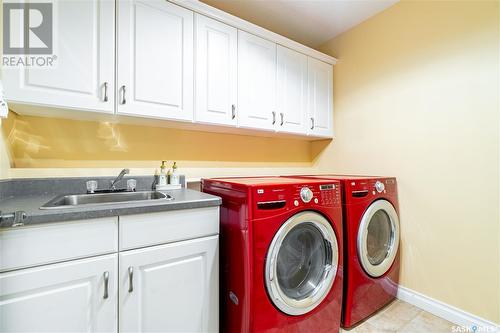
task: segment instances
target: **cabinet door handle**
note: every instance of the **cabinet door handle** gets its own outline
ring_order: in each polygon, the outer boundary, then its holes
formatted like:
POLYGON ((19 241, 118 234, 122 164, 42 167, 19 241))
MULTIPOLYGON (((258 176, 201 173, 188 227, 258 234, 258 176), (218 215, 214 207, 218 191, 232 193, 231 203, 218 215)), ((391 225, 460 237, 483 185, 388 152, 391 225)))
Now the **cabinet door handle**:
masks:
POLYGON ((122 92, 122 98, 121 103, 122 105, 126 104, 126 87, 124 84, 121 88, 122 92))
POLYGON ((128 291, 129 293, 133 292, 133 268, 131 265, 128 269, 129 281, 129 286, 128 291))
POLYGON ((103 299, 108 299, 109 295, 108 291, 109 285, 109 272, 107 271, 106 270, 103 274, 104 286, 104 290, 103 299))
POLYGON ((272 111, 272 115, 273 119, 272 124, 273 126, 276 122, 276 112, 274 111, 272 111))
POLYGON ((108 82, 104 82, 104 96, 103 100, 104 102, 108 102, 108 82))
POLYGON ((311 119, 311 130, 313 130, 315 126, 314 119, 313 117, 309 118, 311 119))
POLYGON ((285 114, 281 113, 280 114, 281 119, 280 126, 283 126, 284 122, 284 115, 285 114))
POLYGON ((232 119, 235 119, 236 115, 236 109, 234 104, 233 103, 231 109, 232 115, 232 119))

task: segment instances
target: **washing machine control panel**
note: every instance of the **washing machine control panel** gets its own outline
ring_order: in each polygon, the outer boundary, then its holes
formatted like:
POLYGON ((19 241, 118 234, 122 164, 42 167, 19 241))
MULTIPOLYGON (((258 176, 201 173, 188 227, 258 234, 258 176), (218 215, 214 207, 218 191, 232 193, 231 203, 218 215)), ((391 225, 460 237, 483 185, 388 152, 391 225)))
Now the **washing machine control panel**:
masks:
POLYGON ((301 200, 305 203, 309 203, 313 198, 314 195, 312 191, 309 187, 303 186, 300 191, 300 196, 301 200))
POLYGON ((319 186, 320 192, 319 190, 320 201, 322 205, 340 205, 341 203, 341 196, 340 185, 338 184, 325 184, 319 186))
POLYGON ((330 182, 328 183, 311 183, 293 184, 264 186, 254 188, 253 193, 255 203, 254 218, 262 218, 275 215, 277 210, 286 210, 299 208, 302 209, 313 209, 320 206, 341 207, 341 193, 340 182, 330 182))
POLYGON ((378 193, 382 193, 385 189, 385 187, 384 183, 380 181, 376 181, 374 186, 376 190, 378 193))
POLYGON ((294 196, 293 201, 295 207, 302 206, 311 206, 318 205, 322 206, 341 205, 341 198, 340 183, 331 183, 329 184, 317 184, 305 185, 297 186, 295 192, 294 196))

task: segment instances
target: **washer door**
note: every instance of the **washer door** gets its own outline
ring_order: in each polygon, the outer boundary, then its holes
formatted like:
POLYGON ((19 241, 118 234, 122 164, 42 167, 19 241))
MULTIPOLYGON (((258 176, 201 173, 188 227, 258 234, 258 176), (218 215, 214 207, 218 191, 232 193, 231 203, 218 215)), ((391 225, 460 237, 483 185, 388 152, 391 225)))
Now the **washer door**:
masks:
POLYGON ((380 277, 388 271, 392 264, 397 254, 399 243, 399 218, 394 208, 390 202, 386 200, 377 200, 369 206, 363 215, 358 231, 357 244, 358 256, 361 264, 366 273, 373 277, 380 277))
POLYGON ((277 232, 269 248, 266 260, 265 282, 270 299, 278 309, 289 315, 302 315, 314 309, 327 295, 332 287, 338 266, 338 242, 330 223, 320 214, 308 211, 296 214, 285 222, 277 232))

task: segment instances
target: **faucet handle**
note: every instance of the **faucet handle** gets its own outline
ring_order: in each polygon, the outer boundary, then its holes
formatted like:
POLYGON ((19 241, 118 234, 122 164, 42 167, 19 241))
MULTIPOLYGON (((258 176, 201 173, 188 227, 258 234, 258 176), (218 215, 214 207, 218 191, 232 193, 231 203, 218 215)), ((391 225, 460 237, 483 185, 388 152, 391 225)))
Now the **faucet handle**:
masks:
POLYGON ((22 226, 24 225, 24 221, 27 217, 27 214, 23 211, 15 211, 14 214, 14 220, 12 225, 13 227, 22 226))
POLYGON ((0 224, 3 222, 11 222, 11 227, 13 227, 24 226, 24 222, 27 218, 28 216, 26 212, 22 211, 16 211, 9 213, 2 213, 0 210, 0 224))
POLYGON ((130 191, 134 191, 136 190, 137 182, 135 179, 128 179, 127 182, 127 190, 130 191))
POLYGON ((91 194, 95 192, 96 189, 97 191, 98 186, 98 182, 95 180, 91 180, 86 182, 87 193, 89 193, 91 194))

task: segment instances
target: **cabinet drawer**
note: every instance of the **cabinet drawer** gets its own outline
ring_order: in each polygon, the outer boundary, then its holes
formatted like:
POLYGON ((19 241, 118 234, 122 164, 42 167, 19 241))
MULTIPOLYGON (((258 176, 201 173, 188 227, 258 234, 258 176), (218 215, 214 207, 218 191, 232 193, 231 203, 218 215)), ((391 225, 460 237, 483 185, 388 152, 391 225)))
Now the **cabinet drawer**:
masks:
POLYGON ((153 213, 123 216, 119 217, 120 231, 120 250, 124 250, 177 241, 219 234, 219 207, 208 207, 202 208, 153 213))
POLYGON ((109 253, 117 252, 118 244, 117 217, 76 221, 65 223, 56 223, 30 227, 7 229, 0 231, 0 271, 4 271, 51 263, 109 253))

